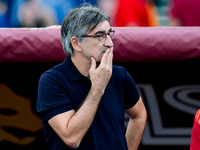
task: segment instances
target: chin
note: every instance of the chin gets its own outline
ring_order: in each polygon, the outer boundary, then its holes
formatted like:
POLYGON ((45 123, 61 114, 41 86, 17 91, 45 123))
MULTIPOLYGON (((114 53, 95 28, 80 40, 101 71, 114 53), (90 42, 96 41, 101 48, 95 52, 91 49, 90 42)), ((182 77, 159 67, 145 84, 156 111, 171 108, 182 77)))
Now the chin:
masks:
POLYGON ((95 57, 96 63, 100 63, 103 55, 99 55, 101 56, 95 57))

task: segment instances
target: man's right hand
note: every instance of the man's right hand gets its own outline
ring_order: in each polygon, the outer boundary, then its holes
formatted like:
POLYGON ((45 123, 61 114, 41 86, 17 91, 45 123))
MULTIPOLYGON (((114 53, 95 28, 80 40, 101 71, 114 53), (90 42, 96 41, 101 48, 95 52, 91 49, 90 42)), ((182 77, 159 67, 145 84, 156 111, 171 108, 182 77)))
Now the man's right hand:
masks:
POLYGON ((104 54, 101 60, 101 62, 99 66, 97 67, 95 59, 92 56, 91 59, 91 67, 89 71, 90 79, 92 83, 92 87, 100 91, 104 92, 105 89, 111 77, 112 73, 112 68, 113 52, 113 48, 109 48, 104 54))

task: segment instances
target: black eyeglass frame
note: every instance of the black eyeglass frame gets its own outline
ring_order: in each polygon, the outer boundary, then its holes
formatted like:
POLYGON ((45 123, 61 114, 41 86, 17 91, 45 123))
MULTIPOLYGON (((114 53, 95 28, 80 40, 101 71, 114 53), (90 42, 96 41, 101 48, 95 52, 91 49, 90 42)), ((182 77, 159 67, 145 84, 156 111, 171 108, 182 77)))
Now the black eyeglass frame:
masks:
MULTIPOLYGON (((114 38, 115 30, 112 30, 112 29, 108 32, 110 33, 104 33, 106 32, 103 33, 101 32, 102 35, 83 35, 80 37, 89 37, 98 38, 99 42, 104 42, 107 38, 108 34, 112 40, 114 38), (110 35, 111 31, 113 33, 111 37, 110 35), (99 39, 103 37, 103 40, 99 39)), ((99 34, 98 32, 97 34, 99 34)))

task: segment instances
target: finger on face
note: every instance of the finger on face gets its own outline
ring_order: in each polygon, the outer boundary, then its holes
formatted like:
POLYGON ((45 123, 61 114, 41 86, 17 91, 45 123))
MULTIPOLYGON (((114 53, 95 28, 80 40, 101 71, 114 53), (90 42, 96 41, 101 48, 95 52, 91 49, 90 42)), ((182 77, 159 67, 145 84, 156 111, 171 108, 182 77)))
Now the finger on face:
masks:
POLYGON ((102 60, 101 58, 101 63, 106 64, 109 56, 110 50, 110 49, 109 47, 103 55, 102 60))
POLYGON ((108 53, 108 57, 107 64, 110 66, 112 66, 113 54, 113 46, 110 50, 109 55, 108 53))
POLYGON ((91 59, 91 69, 95 69, 96 67, 96 62, 94 58, 92 56, 91 59))

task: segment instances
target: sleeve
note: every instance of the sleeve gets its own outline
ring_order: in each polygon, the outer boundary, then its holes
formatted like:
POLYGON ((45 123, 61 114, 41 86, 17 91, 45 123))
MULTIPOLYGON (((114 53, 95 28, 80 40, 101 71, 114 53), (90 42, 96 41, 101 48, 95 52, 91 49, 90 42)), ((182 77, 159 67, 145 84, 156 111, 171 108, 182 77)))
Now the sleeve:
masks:
POLYGON ((197 150, 199 149, 200 141, 200 133, 199 135, 200 131, 200 109, 196 112, 195 116, 192 130, 191 139, 190 150, 197 150))
POLYGON ((45 72, 41 77, 39 81, 38 91, 38 95, 37 104, 36 104, 38 112, 40 113, 43 111, 47 120, 51 119, 54 116, 61 113, 74 109, 72 101, 71 102, 70 97, 67 90, 63 88, 62 84, 57 76, 50 72, 45 72))
POLYGON ((132 107, 136 104, 139 99, 140 96, 139 91, 133 79, 129 73, 124 69, 125 73, 125 75, 123 83, 123 87, 124 99, 125 109, 128 109, 132 107))

